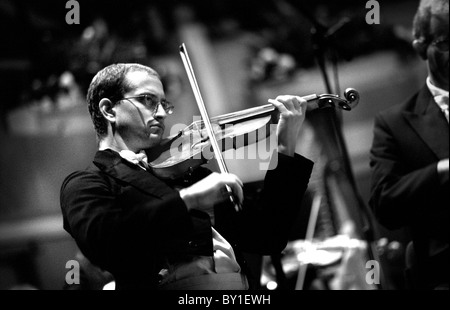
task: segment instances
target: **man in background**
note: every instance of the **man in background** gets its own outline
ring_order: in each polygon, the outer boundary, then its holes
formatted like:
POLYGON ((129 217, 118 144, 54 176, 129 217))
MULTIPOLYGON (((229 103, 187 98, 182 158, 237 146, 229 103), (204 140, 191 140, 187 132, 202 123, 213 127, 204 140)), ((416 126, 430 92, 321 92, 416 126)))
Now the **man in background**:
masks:
POLYGON ((414 49, 426 63, 428 68, 428 76, 422 88, 404 103, 394 106, 378 114, 375 119, 374 132, 370 164, 372 171, 372 179, 370 204, 377 218, 382 225, 390 229, 409 227, 413 241, 407 246, 406 259, 407 286, 414 289, 449 289, 449 229, 450 225, 449 208, 449 129, 448 102, 449 80, 449 7, 448 0, 421 0, 413 22, 414 49))

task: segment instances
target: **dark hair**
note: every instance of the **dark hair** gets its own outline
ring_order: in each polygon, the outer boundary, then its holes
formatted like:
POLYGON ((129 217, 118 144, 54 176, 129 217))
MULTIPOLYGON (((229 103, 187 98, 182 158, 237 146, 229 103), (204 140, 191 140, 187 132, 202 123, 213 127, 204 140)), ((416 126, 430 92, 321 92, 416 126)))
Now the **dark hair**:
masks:
POLYGON ((449 15, 449 4, 448 0, 421 0, 413 21, 413 37, 424 41, 428 41, 431 39, 430 36, 431 21, 433 16, 445 14, 449 15))
POLYGON ((101 99, 106 98, 114 103, 121 99, 125 93, 131 90, 126 78, 127 73, 135 71, 143 71, 152 76, 156 76, 159 80, 160 78, 159 74, 154 69, 140 64, 130 63, 120 63, 110 65, 99 71, 92 80, 88 89, 86 99, 89 111, 99 140, 107 134, 107 121, 103 116, 99 109, 99 103, 101 99))

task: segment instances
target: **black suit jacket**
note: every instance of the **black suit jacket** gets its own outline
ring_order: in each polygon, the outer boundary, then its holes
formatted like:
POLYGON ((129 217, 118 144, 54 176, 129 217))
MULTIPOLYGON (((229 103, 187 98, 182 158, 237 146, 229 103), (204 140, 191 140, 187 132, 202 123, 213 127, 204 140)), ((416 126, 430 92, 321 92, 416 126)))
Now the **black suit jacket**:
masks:
POLYGON ((380 223, 391 230, 406 226, 411 228, 412 235, 418 263, 421 283, 423 288, 429 288, 441 282, 449 282, 449 253, 448 249, 450 221, 449 212, 449 179, 440 180, 437 173, 437 162, 442 159, 449 158, 449 124, 435 102, 428 88, 424 86, 419 92, 406 102, 379 113, 375 119, 374 133, 370 164, 372 169, 372 179, 370 203, 380 223), (436 251, 433 247, 436 242, 447 247, 444 251, 436 251))
MULTIPOLYGON (((156 288, 158 281, 158 274, 165 259, 175 257, 179 259, 200 255, 213 256, 211 222, 208 214, 198 211, 188 211, 177 190, 162 180, 123 159, 114 150, 97 151, 92 165, 85 170, 72 173, 64 180, 61 190, 61 205, 65 229, 72 235, 83 254, 94 264, 114 275, 117 289, 156 288)), ((236 214, 230 205, 216 206, 215 219, 215 227, 233 246, 236 252, 244 251, 269 255, 283 250, 286 245, 292 222, 307 186, 312 169, 313 163, 302 156, 289 157, 278 153, 276 169, 267 171, 264 183, 264 189, 258 201, 244 201, 244 210, 236 214)), ((240 260, 241 267, 245 270, 244 262, 240 260)), ((203 176, 207 174, 203 170, 199 170, 203 176)))

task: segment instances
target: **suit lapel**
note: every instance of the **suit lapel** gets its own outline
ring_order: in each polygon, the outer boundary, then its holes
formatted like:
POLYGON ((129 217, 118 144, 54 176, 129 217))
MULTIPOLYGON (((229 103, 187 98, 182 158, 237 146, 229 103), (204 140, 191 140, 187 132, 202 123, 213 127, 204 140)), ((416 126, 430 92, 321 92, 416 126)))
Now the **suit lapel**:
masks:
POLYGON ((431 149, 435 153, 439 159, 448 158, 449 154, 449 126, 447 121, 437 105, 434 101, 434 99, 428 89, 429 88, 424 87, 417 97, 413 112, 404 112, 404 116, 421 138, 431 149))
POLYGON ((95 154, 94 163, 97 167, 114 178, 125 182, 153 196, 160 198, 173 192, 173 190, 160 180, 147 171, 146 171, 122 158, 118 153, 108 149, 109 150, 99 151, 95 154))

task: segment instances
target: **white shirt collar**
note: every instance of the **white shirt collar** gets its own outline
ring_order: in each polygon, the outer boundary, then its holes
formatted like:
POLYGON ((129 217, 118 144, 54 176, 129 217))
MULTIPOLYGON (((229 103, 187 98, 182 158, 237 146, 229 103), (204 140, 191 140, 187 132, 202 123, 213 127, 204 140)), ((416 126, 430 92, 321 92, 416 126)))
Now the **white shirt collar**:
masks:
POLYGON ((439 96, 444 96, 448 97, 449 95, 449 91, 447 91, 436 86, 431 83, 431 81, 430 77, 427 77, 426 82, 429 89, 431 93, 434 97, 439 96))
POLYGON ((446 117, 447 121, 449 120, 448 115, 448 111, 449 107, 448 104, 449 92, 436 86, 431 83, 431 80, 429 76, 426 81, 428 87, 430 91, 434 98, 434 100, 438 106, 442 111, 446 117))
POLYGON ((146 171, 146 167, 148 167, 146 153, 143 151, 137 154, 132 151, 128 150, 123 150, 119 152, 119 155, 126 160, 136 165, 137 165, 146 171))

